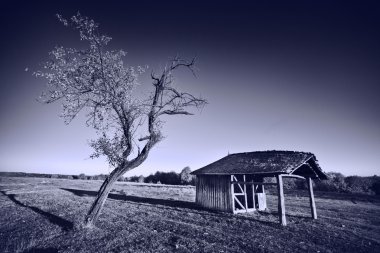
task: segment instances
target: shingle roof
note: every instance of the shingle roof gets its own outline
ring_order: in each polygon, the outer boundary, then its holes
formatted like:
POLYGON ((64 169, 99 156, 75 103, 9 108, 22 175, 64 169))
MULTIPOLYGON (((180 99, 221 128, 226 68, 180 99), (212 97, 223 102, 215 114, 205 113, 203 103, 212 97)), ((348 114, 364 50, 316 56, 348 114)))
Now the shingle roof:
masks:
POLYGON ((196 170, 191 173, 195 175, 210 174, 224 174, 228 175, 233 174, 269 174, 284 173, 291 174, 294 170, 307 163, 309 169, 313 170, 317 174, 319 178, 324 179, 325 174, 321 169, 318 164, 314 154, 305 152, 285 151, 277 151, 273 150, 271 151, 261 151, 231 154, 217 161, 197 170, 196 170))

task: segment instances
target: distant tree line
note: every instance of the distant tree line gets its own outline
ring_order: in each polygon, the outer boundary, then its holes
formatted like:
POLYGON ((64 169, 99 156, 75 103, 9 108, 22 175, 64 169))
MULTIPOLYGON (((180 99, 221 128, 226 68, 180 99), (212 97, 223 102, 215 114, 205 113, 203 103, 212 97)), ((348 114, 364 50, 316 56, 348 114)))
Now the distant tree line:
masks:
MULTIPOLYGON (((328 180, 324 180, 320 181, 316 180, 313 181, 315 191, 339 192, 344 193, 354 193, 374 195, 380 195, 380 177, 376 175, 370 177, 350 176, 345 177, 343 174, 336 172, 327 172, 328 180)), ((176 185, 195 185, 195 176, 190 174, 191 170, 189 167, 185 167, 179 174, 173 171, 169 172, 161 172, 159 171, 146 177, 142 176, 121 177, 118 181, 144 183, 176 185)), ((12 172, 0 172, 0 176, 17 177, 32 177, 47 178, 66 179, 89 180, 104 180, 108 175, 102 174, 90 176, 84 174, 74 175, 47 174, 12 172)), ((303 180, 288 179, 284 181, 284 188, 291 190, 302 190, 307 189, 306 182, 303 180)), ((269 178, 265 180, 271 182, 275 182, 275 178, 269 178)))
POLYGON ((372 194, 380 195, 380 177, 375 175, 371 177, 349 176, 345 177, 343 174, 335 172, 328 173, 329 179, 327 180, 316 182, 315 185, 316 190, 324 191, 343 192, 353 193, 372 194))
MULTIPOLYGON (((354 176, 349 176, 345 177, 343 174, 336 172, 327 172, 328 178, 327 180, 313 180, 313 187, 315 191, 337 192, 344 193, 354 193, 374 195, 380 195, 380 177, 376 175, 368 177, 354 176)), ((291 190, 303 190, 307 189, 306 181, 302 180, 286 179, 288 180, 284 180, 284 188, 291 190)), ((270 178, 268 181, 275 182, 275 179, 270 178)))
MULTIPOLYGON (((169 172, 163 172, 159 171, 146 177, 142 176, 120 177, 118 181, 126 182, 147 183, 159 184, 178 185, 195 185, 195 176, 191 175, 191 170, 189 167, 185 167, 179 174, 173 171, 169 172)), ((104 180, 107 175, 101 174, 100 175, 88 176, 82 173, 82 174, 73 177, 73 179, 88 180, 104 180)))
POLYGON ((173 171, 169 172, 165 172, 157 171, 157 172, 146 177, 142 176, 138 176, 126 177, 125 176, 124 181, 128 182, 149 183, 159 184, 178 185, 195 185, 195 176, 194 176, 190 174, 191 170, 189 167, 185 167, 180 173, 177 173, 173 171))
MULTIPOLYGON (((176 185, 195 185, 195 176, 190 174, 191 170, 189 167, 185 167, 179 174, 173 171, 169 172, 163 172, 159 171, 146 177, 142 176, 120 177, 118 181, 130 182, 147 183, 161 184, 176 185)), ((86 175, 82 173, 78 175, 72 175, 50 174, 31 173, 13 172, 0 172, 0 176, 15 177, 33 177, 44 178, 63 179, 86 180, 105 180, 107 176, 106 174, 92 175, 86 175)))

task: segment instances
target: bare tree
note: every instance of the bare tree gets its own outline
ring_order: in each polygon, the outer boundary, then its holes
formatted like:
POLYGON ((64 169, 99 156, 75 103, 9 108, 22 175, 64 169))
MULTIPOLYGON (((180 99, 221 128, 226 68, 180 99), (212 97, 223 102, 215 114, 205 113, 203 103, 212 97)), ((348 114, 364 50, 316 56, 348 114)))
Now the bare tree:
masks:
POLYGON ((201 108, 207 103, 205 99, 196 97, 188 93, 179 91, 173 84, 173 72, 180 68, 187 68, 193 72, 195 60, 186 61, 177 57, 171 60, 159 74, 151 73, 153 88, 152 93, 143 98, 137 96, 135 91, 138 85, 138 76, 146 69, 125 66, 123 59, 127 53, 123 51, 107 51, 106 47, 112 37, 100 34, 97 22, 78 14, 68 20, 57 14, 58 19, 66 26, 70 26, 79 31, 80 39, 88 43, 89 47, 85 49, 80 49, 57 47, 50 53, 50 60, 46 62, 42 71, 35 72, 36 75, 47 79, 47 89, 42 93, 40 100, 47 104, 58 101, 62 101, 63 107, 62 117, 68 125, 81 111, 85 112, 86 124, 94 128, 99 135, 98 139, 91 141, 90 145, 94 148, 95 152, 91 157, 105 156, 110 164, 114 169, 105 180, 100 188, 96 198, 85 218, 85 226, 92 226, 97 219, 114 182, 126 172, 139 166, 146 160, 150 151, 162 138, 161 130, 163 123, 161 117, 165 115, 192 115, 190 108, 201 108))

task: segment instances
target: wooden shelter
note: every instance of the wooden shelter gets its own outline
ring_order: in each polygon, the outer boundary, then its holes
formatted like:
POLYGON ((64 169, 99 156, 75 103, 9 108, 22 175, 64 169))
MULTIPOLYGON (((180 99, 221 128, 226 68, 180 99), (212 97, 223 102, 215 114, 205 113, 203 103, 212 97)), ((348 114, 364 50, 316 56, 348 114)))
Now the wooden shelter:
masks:
POLYGON ((311 153, 287 151, 259 151, 255 152, 231 154, 217 161, 197 170, 193 171, 191 174, 196 175, 196 203, 206 208, 233 213, 247 212, 266 209, 266 204, 265 185, 273 185, 277 186, 279 215, 280 223, 286 226, 285 207, 283 184, 283 178, 292 178, 303 179, 307 181, 308 185, 310 200, 311 212, 313 219, 317 219, 317 216, 312 185, 312 179, 318 179, 323 180, 328 178, 318 164, 315 155, 311 153), (264 178, 276 177, 276 183, 264 181, 264 178))

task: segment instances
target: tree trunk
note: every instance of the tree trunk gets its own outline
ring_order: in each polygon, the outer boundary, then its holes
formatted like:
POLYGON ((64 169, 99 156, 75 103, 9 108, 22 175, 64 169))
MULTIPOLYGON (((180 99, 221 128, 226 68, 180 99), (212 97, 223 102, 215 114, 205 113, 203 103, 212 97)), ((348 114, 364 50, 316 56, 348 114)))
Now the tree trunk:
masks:
POLYGON ((84 222, 86 227, 92 227, 95 223, 99 216, 103 206, 113 185, 119 178, 121 176, 128 171, 137 167, 141 165, 145 161, 148 156, 150 150, 157 141, 157 140, 150 136, 150 139, 143 149, 141 153, 134 159, 130 161, 123 161, 119 166, 115 168, 105 180, 99 190, 97 196, 88 213, 87 214, 84 222))
POLYGON ((85 218, 85 226, 90 227, 92 227, 98 218, 100 214, 104 204, 108 196, 110 191, 112 190, 112 186, 123 173, 123 168, 119 167, 118 167, 106 178, 99 190, 97 196, 90 209, 85 218))

